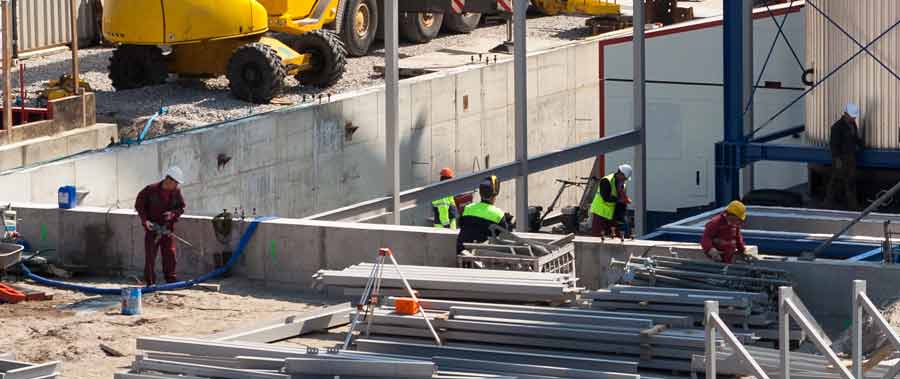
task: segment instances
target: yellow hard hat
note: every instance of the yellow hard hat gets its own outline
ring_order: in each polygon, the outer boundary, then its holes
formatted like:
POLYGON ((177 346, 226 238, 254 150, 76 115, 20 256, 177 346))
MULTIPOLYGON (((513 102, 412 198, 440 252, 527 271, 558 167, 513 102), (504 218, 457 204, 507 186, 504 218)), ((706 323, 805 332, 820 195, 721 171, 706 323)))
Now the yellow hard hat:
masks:
POLYGON ((726 208, 726 213, 736 216, 742 221, 746 221, 746 206, 740 201, 731 201, 726 208))

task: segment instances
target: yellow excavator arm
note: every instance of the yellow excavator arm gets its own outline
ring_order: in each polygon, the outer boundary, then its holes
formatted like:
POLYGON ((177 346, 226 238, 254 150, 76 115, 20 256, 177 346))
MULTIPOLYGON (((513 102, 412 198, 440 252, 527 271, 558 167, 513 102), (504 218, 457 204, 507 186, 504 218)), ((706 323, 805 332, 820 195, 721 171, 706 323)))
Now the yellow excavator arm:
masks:
POLYGON ((557 14, 581 15, 594 16, 615 15, 621 12, 619 4, 597 0, 531 0, 532 4, 543 13, 552 15, 557 14))

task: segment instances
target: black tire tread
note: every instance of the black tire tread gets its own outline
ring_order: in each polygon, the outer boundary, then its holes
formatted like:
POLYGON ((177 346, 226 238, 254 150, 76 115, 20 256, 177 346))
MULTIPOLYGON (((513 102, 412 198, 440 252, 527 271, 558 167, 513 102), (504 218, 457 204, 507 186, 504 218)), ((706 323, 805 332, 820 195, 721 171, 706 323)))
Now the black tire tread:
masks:
POLYGON ((399 33, 402 38, 408 42, 413 43, 425 43, 429 42, 439 35, 443 22, 444 14, 435 14, 436 19, 435 22, 440 24, 433 32, 434 35, 428 35, 421 25, 419 23, 420 18, 418 13, 401 13, 399 16, 399 33))
POLYGON ((339 35, 348 56, 354 57, 358 57, 367 55, 379 29, 380 13, 379 2, 376 0, 347 0, 343 14, 343 20, 339 31, 339 35), (368 2, 370 11, 372 12, 370 20, 370 29, 366 41, 362 42, 364 46, 359 46, 351 40, 354 34, 353 27, 353 21, 355 17, 355 13, 351 11, 361 2, 368 2))
POLYGON ((324 66, 325 70, 315 70, 312 72, 304 72, 298 73, 295 77, 300 84, 314 86, 321 88, 330 87, 340 80, 346 70, 347 56, 347 52, 340 37, 331 31, 320 29, 297 36, 291 40, 291 45, 294 50, 302 54, 309 52, 315 54, 321 54, 321 51, 325 51, 328 56, 324 58, 324 66), (316 45, 322 49, 315 49, 316 45))
POLYGON ((448 13, 444 15, 442 29, 450 33, 465 34, 470 33, 477 28, 481 20, 482 16, 480 13, 473 13, 468 15, 477 21, 474 23, 467 19, 461 14, 448 13))
POLYGON ((122 45, 117 48, 109 59, 108 74, 113 86, 117 90, 126 90, 161 84, 165 82, 168 76, 168 69, 165 56, 160 48, 156 46, 130 45, 122 45), (136 65, 142 66, 142 78, 135 78, 133 74, 136 65))
POLYGON ((286 68, 274 48, 263 43, 255 42, 238 47, 233 53, 228 65, 227 72, 227 76, 230 82, 230 88, 235 97, 245 101, 261 104, 268 103, 283 91, 286 74, 286 68), (251 59, 254 55, 258 56, 260 53, 265 61, 264 64, 271 69, 271 75, 268 83, 264 83, 265 88, 269 88, 263 93, 257 93, 254 97, 252 88, 245 88, 245 84, 240 80, 234 80, 240 67, 245 63, 244 59, 251 59))

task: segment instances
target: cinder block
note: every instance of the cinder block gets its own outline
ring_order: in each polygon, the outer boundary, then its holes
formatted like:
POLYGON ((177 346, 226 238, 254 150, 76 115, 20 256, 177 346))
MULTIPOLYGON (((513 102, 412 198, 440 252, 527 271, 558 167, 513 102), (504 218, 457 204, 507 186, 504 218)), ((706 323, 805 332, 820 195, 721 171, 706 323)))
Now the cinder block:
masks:
POLYGON ((457 131, 456 138, 457 144, 455 164, 456 171, 463 173, 468 173, 480 167, 483 169, 482 153, 482 132, 481 115, 477 114, 472 116, 461 118, 457 125, 457 131))
POLYGON ((111 174, 116 172, 117 164, 117 156, 113 153, 99 154, 92 155, 83 159, 78 159, 74 161, 74 184, 81 189, 85 189, 90 192, 83 200, 82 205, 91 206, 112 207, 117 205, 117 187, 118 177, 111 174))
POLYGON ((150 183, 159 182, 162 178, 162 172, 160 166, 159 145, 155 143, 134 146, 119 150, 115 150, 115 154, 117 158, 117 163, 116 174, 118 178, 118 199, 134 199, 140 190, 150 183))
POLYGON ((24 146, 18 144, 13 145, 8 145, 0 147, 0 172, 20 167, 24 165, 24 146))
POLYGON ((199 170, 200 180, 204 183, 208 183, 238 174, 238 152, 240 144, 239 127, 233 126, 223 126, 211 129, 198 134, 199 142, 199 150, 204 155, 199 159, 203 165, 201 170, 199 170), (220 167, 218 157, 221 156, 229 161, 220 167))
POLYGON ((470 70, 457 73, 456 78, 457 95, 456 110, 458 118, 470 117, 472 115, 479 114, 482 110, 482 76, 481 70, 470 70))
POLYGON ((240 143, 238 152, 238 156, 235 163, 241 172, 269 166, 275 163, 276 155, 275 143, 276 133, 276 119, 273 117, 254 117, 243 123, 238 126, 239 130, 240 143))
POLYGON ((444 167, 451 167, 457 170, 455 159, 456 151, 456 121, 449 121, 436 124, 431 128, 432 154, 432 161, 433 161, 431 178, 437 181, 437 172, 444 167))
POLYGON ((431 93, 430 97, 431 103, 431 121, 433 125, 455 120, 457 113, 456 101, 457 103, 456 76, 452 75, 437 76, 430 80, 431 84, 431 93))
POLYGON ((68 150, 68 144, 65 138, 51 137, 42 137, 37 139, 31 140, 24 146, 24 164, 28 165, 45 162, 67 156, 68 150))
POLYGON ((37 203, 58 204, 58 188, 65 185, 74 185, 75 181, 74 172, 74 162, 62 162, 40 167, 37 169, 27 171, 31 176, 31 201, 37 203))
POLYGON ((566 48, 545 53, 537 56, 538 70, 538 91, 537 96, 542 97, 564 91, 567 85, 568 77, 566 61, 567 57, 566 48))
POLYGON ((488 110, 492 110, 505 107, 511 103, 509 99, 514 92, 508 92, 509 86, 508 67, 498 64, 486 66, 481 69, 483 73, 482 78, 482 86, 484 95, 483 102, 483 109, 488 110))
POLYGON ((324 228, 324 266, 329 269, 341 269, 362 262, 374 262, 382 242, 384 233, 381 226, 376 225, 341 223, 329 223, 328 227, 324 228))
POLYGON ((119 141, 118 130, 118 126, 115 124, 107 124, 98 124, 95 126, 96 130, 96 135, 97 139, 95 147, 99 148, 107 147, 110 143, 119 141))
POLYGON ((72 155, 87 151, 93 150, 97 148, 97 130, 94 128, 81 128, 68 133, 64 136, 57 137, 66 141, 67 147, 66 155, 72 155))
POLYGON ((383 90, 378 90, 356 96, 343 100, 343 111, 346 122, 351 127, 357 128, 352 134, 346 142, 346 144, 355 144, 372 142, 380 140, 383 135, 384 111, 383 102, 383 90))
POLYGON ((411 129, 418 129, 426 128, 432 124, 432 118, 431 109, 432 99, 430 98, 432 94, 431 80, 420 80, 412 82, 410 86, 411 98, 410 100, 411 104, 411 129))
POLYGON ((208 166, 201 160, 210 158, 201 154, 200 146, 201 134, 186 134, 167 139, 159 143, 160 167, 162 170, 166 170, 170 167, 179 167, 184 173, 185 179, 182 185, 187 186, 201 183, 201 172, 208 166))
POLYGON ((597 42, 592 42, 579 45, 573 49, 575 56, 574 60, 569 61, 575 65, 575 73, 574 78, 576 87, 578 88, 599 83, 599 47, 597 42))

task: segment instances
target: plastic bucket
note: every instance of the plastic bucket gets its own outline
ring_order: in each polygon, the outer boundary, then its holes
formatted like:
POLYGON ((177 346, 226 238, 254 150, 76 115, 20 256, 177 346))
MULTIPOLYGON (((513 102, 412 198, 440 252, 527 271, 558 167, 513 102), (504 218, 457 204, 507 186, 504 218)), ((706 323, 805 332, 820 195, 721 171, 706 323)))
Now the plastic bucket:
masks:
POLYGON ((124 315, 140 315, 142 311, 141 301, 142 291, 140 287, 127 287, 122 289, 121 298, 122 307, 121 312, 124 315))

